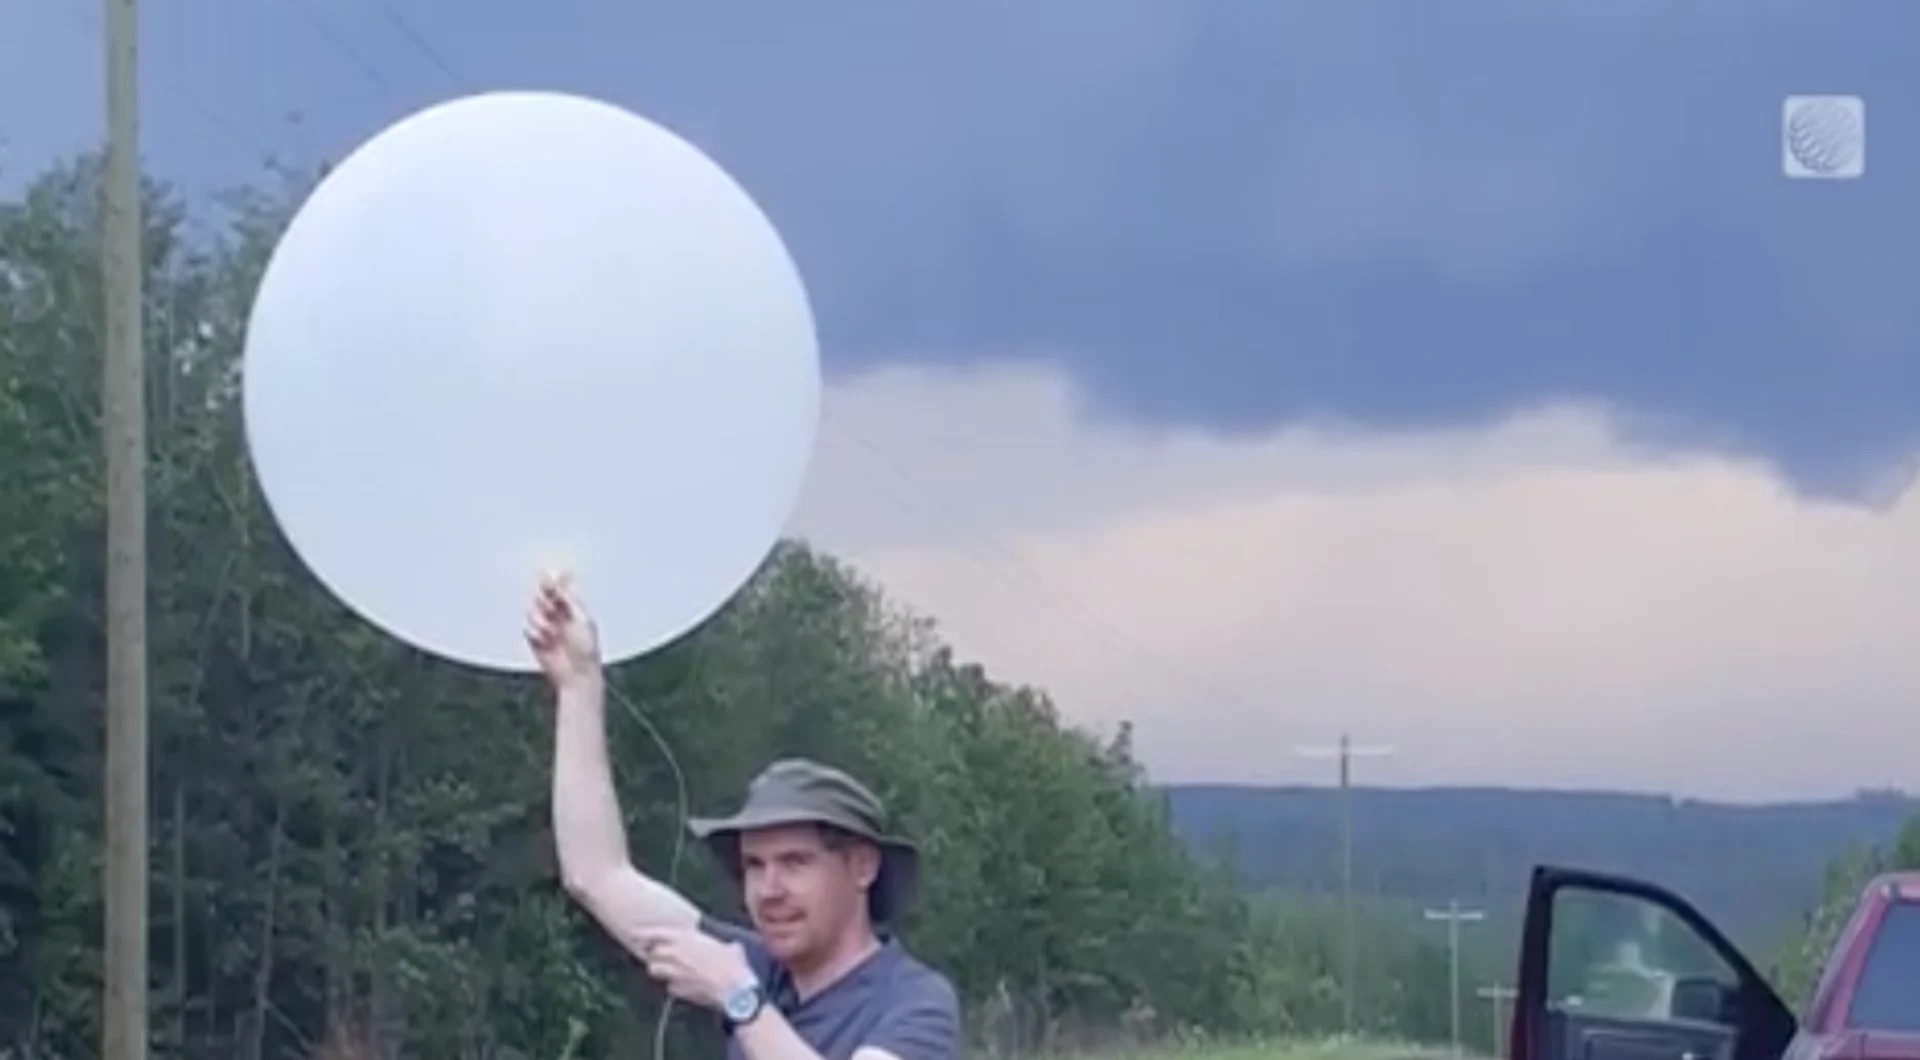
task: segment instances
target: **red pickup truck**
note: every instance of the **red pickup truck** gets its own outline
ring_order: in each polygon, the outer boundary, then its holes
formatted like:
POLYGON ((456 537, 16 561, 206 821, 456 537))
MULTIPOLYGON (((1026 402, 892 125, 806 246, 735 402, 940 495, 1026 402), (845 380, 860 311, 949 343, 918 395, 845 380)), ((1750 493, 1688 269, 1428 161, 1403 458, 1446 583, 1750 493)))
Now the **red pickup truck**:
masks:
POLYGON ((1835 944, 1804 1012, 1804 1025, 1747 957, 1685 899, 1650 882, 1545 865, 1533 873, 1522 934, 1520 962, 1508 1048, 1511 1060, 1920 1060, 1920 873, 1891 874, 1872 880, 1835 944))

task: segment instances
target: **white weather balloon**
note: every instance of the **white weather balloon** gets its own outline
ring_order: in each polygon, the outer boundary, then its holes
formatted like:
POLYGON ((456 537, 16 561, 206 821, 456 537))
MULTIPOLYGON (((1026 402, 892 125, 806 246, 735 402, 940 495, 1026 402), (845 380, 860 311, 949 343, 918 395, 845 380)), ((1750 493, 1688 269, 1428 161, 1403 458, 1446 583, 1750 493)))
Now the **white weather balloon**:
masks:
POLYGON ((327 588, 365 619, 426 652, 501 671, 534 667, 520 631, 541 572, 564 568, 595 613, 608 662, 637 656, 687 632, 720 608, 766 558, 796 503, 817 428, 821 383, 814 320, 797 269, 772 224, 721 167, 672 132, 606 103, 559 94, 511 92, 467 97, 413 114, 364 143, 317 186, 275 248, 251 310, 244 362, 243 405, 248 446, 267 502, 292 546, 327 588))

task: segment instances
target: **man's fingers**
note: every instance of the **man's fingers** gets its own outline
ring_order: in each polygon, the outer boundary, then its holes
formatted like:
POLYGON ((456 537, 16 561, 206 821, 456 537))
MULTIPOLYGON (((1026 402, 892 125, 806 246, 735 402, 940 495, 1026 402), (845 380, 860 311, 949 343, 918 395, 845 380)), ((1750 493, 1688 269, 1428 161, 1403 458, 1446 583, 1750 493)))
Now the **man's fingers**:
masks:
POLYGON ((584 606, 570 589, 563 589, 560 606, 563 619, 567 621, 579 621, 586 619, 586 612, 584 606))
POLYGON ((550 574, 542 576, 535 597, 533 610, 551 622, 562 622, 569 616, 570 604, 563 579, 550 574))
POLYGON ((543 578, 541 592, 542 607, 548 609, 556 620, 565 621, 585 616, 584 606, 574 590, 571 572, 564 571, 554 574, 549 574, 543 578))
POLYGON ((557 619, 571 618, 580 611, 579 601, 573 592, 570 572, 548 573, 542 579, 539 596, 542 609, 557 619))
POLYGON ((691 979, 689 969, 676 955, 650 956, 645 961, 645 967, 650 977, 666 985, 671 989, 691 979))

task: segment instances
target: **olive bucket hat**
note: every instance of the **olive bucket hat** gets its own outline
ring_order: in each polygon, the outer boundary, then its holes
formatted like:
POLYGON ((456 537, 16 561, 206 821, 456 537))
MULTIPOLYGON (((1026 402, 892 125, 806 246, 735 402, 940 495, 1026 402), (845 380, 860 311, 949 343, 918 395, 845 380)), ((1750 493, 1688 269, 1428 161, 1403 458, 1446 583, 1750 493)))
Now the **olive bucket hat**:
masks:
POLYGON ((884 804, 864 785, 843 771, 811 760, 796 758, 779 760, 766 767, 750 784, 743 804, 733 815, 720 818, 689 818, 688 827, 693 836, 706 844, 737 883, 744 877, 739 837, 746 831, 809 824, 829 827, 874 843, 880 851, 880 866, 868 894, 868 910, 875 925, 897 924, 911 900, 918 878, 918 850, 908 839, 888 833, 884 804))

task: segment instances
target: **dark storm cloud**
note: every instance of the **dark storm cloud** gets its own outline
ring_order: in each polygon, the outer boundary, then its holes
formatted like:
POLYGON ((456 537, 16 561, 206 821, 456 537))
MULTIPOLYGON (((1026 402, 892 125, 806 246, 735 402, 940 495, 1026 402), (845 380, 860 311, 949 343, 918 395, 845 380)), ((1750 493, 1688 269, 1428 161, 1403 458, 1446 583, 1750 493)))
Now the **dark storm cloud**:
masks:
MULTIPOLYGON (((1313 416, 1388 426, 1472 422, 1554 398, 1608 404, 1646 426, 1651 438, 1763 453, 1812 489, 1848 491, 1920 444, 1920 318, 1908 289, 1920 252, 1920 5, 1881 0, 1835 2, 1412 0, 997 0, 960 4, 702 4, 650 11, 578 0, 526 6, 495 1, 419 23, 468 86, 545 84, 605 94, 669 121, 721 158, 777 216, 810 278, 837 371, 888 361, 1042 356, 1065 361, 1099 415, 1240 431, 1313 416), (1782 96, 1829 91, 1867 98, 1868 177, 1856 182, 1787 181, 1779 163, 1782 96)), ((266 21, 207 40, 183 29, 167 59, 221 100, 282 91, 269 115, 299 108, 307 140, 345 145, 449 86, 371 7, 339 23, 359 59, 266 21)))
POLYGON ((1252 429, 1299 417, 1335 417, 1388 426, 1466 422, 1556 397, 1610 403, 1670 440, 1706 441, 1766 454, 1808 486, 1848 490, 1920 442, 1920 321, 1909 286, 1919 250, 1920 7, 1745 5, 1568 5, 1477 2, 1443 5, 1170 4, 1104 32, 1098 17, 1021 47, 1003 42, 980 72, 938 71, 939 87, 869 103, 871 129, 921 127, 908 145, 852 148, 837 209, 817 212, 785 198, 800 252, 821 261, 817 283, 835 348, 874 357, 995 355, 1039 347, 1068 360, 1097 411, 1133 419, 1252 429), (1852 92, 1868 99, 1870 177, 1854 184, 1787 181, 1780 168, 1781 97, 1800 92, 1852 92), (942 90, 959 81, 977 94, 956 104, 942 90))

